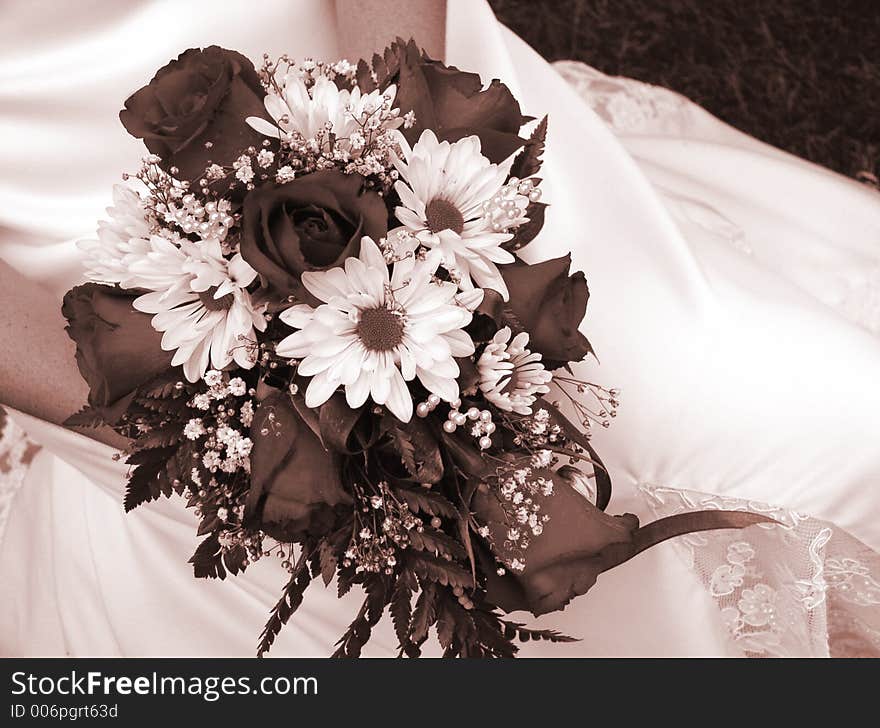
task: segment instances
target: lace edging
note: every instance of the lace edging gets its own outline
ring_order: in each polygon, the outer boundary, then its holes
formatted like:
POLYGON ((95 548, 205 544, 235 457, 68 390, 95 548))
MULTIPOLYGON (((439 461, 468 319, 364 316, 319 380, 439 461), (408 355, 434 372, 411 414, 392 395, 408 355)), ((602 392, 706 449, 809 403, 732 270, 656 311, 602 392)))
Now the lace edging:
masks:
POLYGON ((880 555, 835 525, 792 510, 761 503, 643 483, 639 489, 657 516, 708 508, 747 510, 773 516, 781 525, 758 526, 741 531, 724 531, 690 534, 674 540, 676 548, 698 575, 715 601, 734 643, 750 657, 792 656, 880 657, 880 555))
POLYGON ((21 487, 30 464, 40 448, 28 440, 24 432, 11 421, 0 407, 0 542, 2 542, 13 505, 16 494, 21 487))

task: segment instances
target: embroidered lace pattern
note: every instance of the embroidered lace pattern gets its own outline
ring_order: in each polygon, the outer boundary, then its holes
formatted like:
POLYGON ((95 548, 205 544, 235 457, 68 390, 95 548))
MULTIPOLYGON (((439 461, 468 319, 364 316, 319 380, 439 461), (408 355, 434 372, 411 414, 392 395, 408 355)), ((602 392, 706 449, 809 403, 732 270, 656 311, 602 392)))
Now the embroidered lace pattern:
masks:
POLYGON ((0 407, 0 542, 2 539, 15 496, 22 484, 29 465, 40 448, 29 441, 23 432, 7 417, 5 412, 0 407))
POLYGON ((680 95, 668 89, 628 78, 608 76, 582 62, 572 61, 560 61, 553 64, 555 68, 607 124, 618 133, 635 133, 653 131, 670 123, 677 123, 687 111, 690 102, 680 95))
POLYGON ((742 531, 730 530, 692 534, 674 539, 674 546, 698 575, 715 600, 732 638, 748 657, 795 656, 880 657, 880 555, 837 526, 794 511, 755 502, 717 496, 643 482, 639 487, 657 517, 699 509, 733 509, 764 513, 779 521, 781 525, 755 526, 742 531))

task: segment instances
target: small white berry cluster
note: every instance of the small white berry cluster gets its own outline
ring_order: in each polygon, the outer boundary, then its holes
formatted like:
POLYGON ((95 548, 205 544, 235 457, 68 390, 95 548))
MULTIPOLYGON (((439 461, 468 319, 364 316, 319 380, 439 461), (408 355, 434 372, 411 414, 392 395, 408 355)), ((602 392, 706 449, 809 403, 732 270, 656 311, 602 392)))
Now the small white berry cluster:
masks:
POLYGON ((483 216, 494 232, 505 232, 528 221, 525 212, 530 202, 540 201, 541 191, 531 179, 522 180, 512 176, 505 185, 489 200, 483 203, 483 216))
POLYGON ((177 167, 171 167, 167 173, 159 166, 161 159, 154 153, 143 158, 140 170, 135 175, 123 174, 123 180, 133 176, 142 182, 149 192, 145 205, 161 228, 155 232, 164 235, 177 235, 179 230, 187 235, 196 234, 203 238, 216 238, 222 242, 237 222, 232 213, 232 203, 227 200, 208 200, 191 192, 189 182, 180 180, 175 177, 178 172, 177 167), (169 227, 162 227, 160 221, 169 227))
POLYGON ((186 234, 196 233, 203 238, 213 237, 222 241, 236 222, 230 213, 232 205, 228 200, 209 201, 205 202, 192 193, 185 193, 178 204, 170 201, 166 204, 157 204, 157 212, 162 214, 166 223, 176 226, 186 234))
POLYGON ((492 445, 491 435, 497 430, 493 418, 492 412, 486 409, 482 410, 474 406, 470 407, 465 413, 461 411, 462 400, 458 399, 451 403, 447 419, 443 424, 444 432, 453 433, 460 427, 465 427, 469 422, 473 423, 468 432, 476 439, 481 450, 488 450, 492 445))

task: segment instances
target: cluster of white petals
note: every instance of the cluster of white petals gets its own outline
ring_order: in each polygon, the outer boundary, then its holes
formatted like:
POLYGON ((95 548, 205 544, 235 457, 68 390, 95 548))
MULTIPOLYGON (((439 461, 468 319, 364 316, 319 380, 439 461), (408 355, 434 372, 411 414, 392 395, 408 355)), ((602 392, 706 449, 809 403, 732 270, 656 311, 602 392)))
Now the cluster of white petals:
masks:
POLYGON ((314 308, 306 304, 294 305, 279 316, 285 323, 298 330, 280 342, 276 350, 280 356, 298 360, 297 373, 311 377, 306 393, 306 405, 314 408, 326 402, 339 387, 344 387, 349 407, 360 407, 367 399, 384 406, 404 423, 410 420, 413 412, 413 399, 406 383, 417 378, 428 391, 449 402, 459 398, 459 367, 454 358, 470 356, 476 350, 470 337, 463 329, 471 322, 473 308, 480 303, 482 291, 462 296, 454 284, 438 281, 434 276, 439 261, 436 255, 420 262, 410 258, 395 263, 391 272, 378 246, 368 237, 362 238, 359 257, 346 259, 344 267, 302 274, 303 286, 324 304, 314 308))
POLYGON ((126 185, 118 184, 113 186, 113 205, 107 209, 109 219, 99 221, 96 240, 81 240, 76 244, 85 254, 84 262, 87 277, 94 281, 120 285, 128 288, 136 286, 131 269, 131 263, 147 254, 151 247, 150 240, 152 235, 148 212, 137 192, 126 185))
POLYGON ((255 280, 256 272, 238 253, 228 260, 223 256, 220 241, 215 238, 193 242, 183 238, 177 243, 155 236, 151 240, 151 249, 145 256, 131 263, 131 270, 138 287, 150 290, 133 301, 134 309, 153 315, 152 326, 163 334, 161 345, 165 351, 175 351, 172 366, 182 365, 186 378, 194 382, 202 378, 209 367, 220 370, 233 362, 245 369, 252 368, 256 362, 257 344, 255 330, 263 331, 267 325, 261 307, 255 307, 246 288, 255 280))
MULTIPOLYGON (((329 130, 336 139, 336 145, 356 156, 364 130, 364 125, 380 117, 375 113, 383 108, 390 109, 396 94, 396 87, 392 85, 383 91, 377 90, 364 95, 357 86, 351 90, 339 88, 333 80, 320 74, 311 85, 307 85, 302 74, 295 69, 291 69, 278 80, 280 93, 267 93, 264 102, 265 108, 274 123, 260 117, 247 117, 247 123, 258 132, 270 138, 288 139, 297 136, 305 140, 315 140, 323 137, 329 130)), ((399 127, 404 121, 396 116, 382 118, 381 127, 387 129, 399 127)))
MULTIPOLYGON (((476 287, 495 289, 508 301, 508 289, 496 265, 515 262, 514 255, 500 246, 514 237, 511 233, 501 229, 486 212, 504 188, 513 158, 502 164, 494 164, 482 154, 479 136, 469 136, 453 143, 438 140, 434 132, 426 129, 412 149, 402 143, 403 160, 396 160, 395 165, 402 179, 394 185, 402 204, 395 211, 397 219, 425 247, 439 251, 443 265, 455 278, 464 291, 476 287)), ((525 211, 529 198, 515 193, 511 199, 512 224, 526 222, 525 211)))
POLYGON ((512 338, 510 327, 503 327, 495 335, 490 343, 486 346, 477 363, 479 378, 479 386, 487 400, 502 410, 529 416, 537 395, 548 393, 552 374, 544 368, 540 354, 531 352, 528 348, 529 334, 523 331, 512 338))

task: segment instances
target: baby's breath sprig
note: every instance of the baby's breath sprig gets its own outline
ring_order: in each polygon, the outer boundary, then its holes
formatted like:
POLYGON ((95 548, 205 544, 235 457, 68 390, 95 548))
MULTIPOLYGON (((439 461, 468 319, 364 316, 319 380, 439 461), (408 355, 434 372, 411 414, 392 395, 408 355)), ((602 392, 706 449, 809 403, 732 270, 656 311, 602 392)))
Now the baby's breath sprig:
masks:
POLYGON ((176 178, 177 168, 171 166, 167 172, 160 166, 161 159, 152 153, 143 158, 141 166, 135 174, 123 174, 123 180, 137 179, 146 191, 143 203, 154 233, 173 240, 182 236, 197 235, 202 238, 216 238, 224 244, 225 252, 229 252, 231 247, 226 239, 238 222, 232 210, 232 202, 211 194, 204 186, 200 191, 193 191, 190 182, 176 178))
POLYGON ((421 533, 424 529, 423 523, 410 509, 407 503, 396 496, 385 481, 381 481, 369 489, 360 484, 352 484, 356 500, 352 537, 344 555, 343 568, 354 566, 356 573, 364 572, 391 575, 398 562, 398 553, 410 545, 410 532, 415 529, 421 533))
POLYGON ((619 398, 620 392, 617 388, 608 389, 600 385, 582 380, 556 372, 553 378, 553 383, 578 414, 580 422, 586 429, 586 434, 589 438, 592 425, 597 424, 605 428, 611 427, 611 419, 616 417, 620 402, 619 398))
POLYGON ((250 455, 253 443, 249 435, 256 405, 254 398, 257 391, 240 377, 216 370, 206 372, 201 390, 191 396, 187 402, 191 415, 184 426, 183 435, 191 444, 192 466, 186 480, 189 503, 204 523, 214 524, 222 554, 244 547, 251 563, 262 556, 262 534, 243 527, 245 502, 249 489, 250 467, 250 455))
POLYGON ((515 572, 524 571, 526 564, 526 553, 534 538, 541 536, 551 516, 542 512, 541 499, 551 497, 553 493, 553 481, 547 475, 552 456, 547 450, 537 459, 533 458, 528 464, 513 462, 498 467, 494 475, 478 486, 485 495, 496 499, 504 520, 501 529, 491 529, 488 525, 479 523, 472 517, 472 525, 480 536, 487 540, 492 546, 492 551, 499 561, 498 574, 503 575, 506 567, 515 572))

